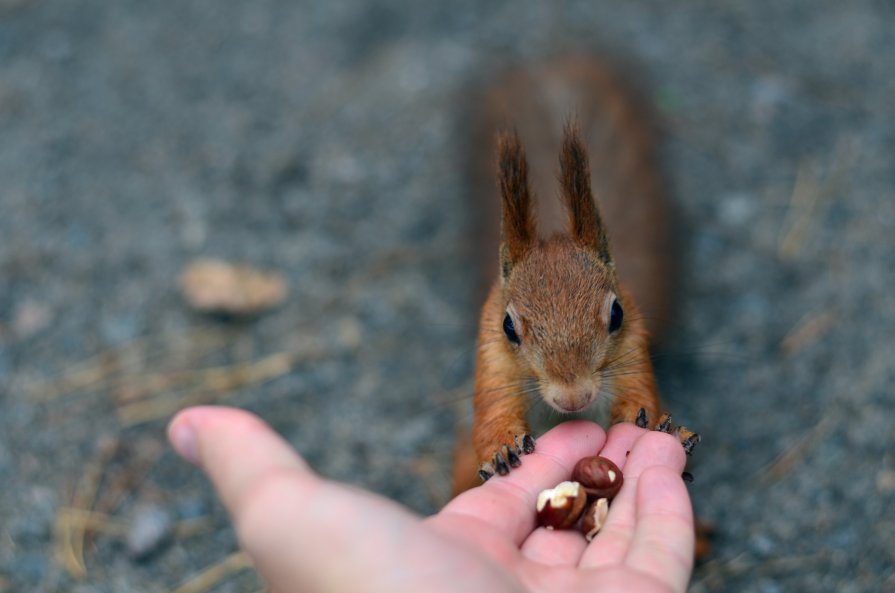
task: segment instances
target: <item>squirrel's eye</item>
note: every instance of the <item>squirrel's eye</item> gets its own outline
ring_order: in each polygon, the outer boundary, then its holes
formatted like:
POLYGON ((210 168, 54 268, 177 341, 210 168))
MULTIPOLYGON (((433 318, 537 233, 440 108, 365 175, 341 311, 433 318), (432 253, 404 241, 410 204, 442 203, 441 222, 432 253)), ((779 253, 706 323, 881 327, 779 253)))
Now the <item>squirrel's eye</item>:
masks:
POLYGON ((623 310, 617 299, 613 301, 611 309, 609 324, 608 329, 609 333, 613 333, 619 329, 620 329, 623 319, 623 310))
POLYGON ((508 340, 513 343, 519 345, 521 342, 519 337, 515 329, 513 321, 509 313, 507 313, 503 321, 503 329, 506 335, 508 340))

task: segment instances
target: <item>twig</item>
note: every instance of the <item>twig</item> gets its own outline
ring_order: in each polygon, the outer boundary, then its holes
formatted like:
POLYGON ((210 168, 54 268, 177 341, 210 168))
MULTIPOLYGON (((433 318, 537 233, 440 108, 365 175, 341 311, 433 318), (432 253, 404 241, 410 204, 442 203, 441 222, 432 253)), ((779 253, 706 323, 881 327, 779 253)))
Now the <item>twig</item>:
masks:
POLYGON ((825 208, 833 195, 841 190, 847 181, 849 172, 854 165, 859 155, 860 146, 844 137, 836 145, 831 165, 825 179, 821 180, 821 167, 815 160, 805 160, 799 166, 794 187, 790 199, 790 206, 783 224, 778 242, 778 254, 782 259, 791 260, 798 256, 812 227, 817 226, 825 208))
POLYGON ((813 313, 801 319, 787 334, 780 343, 780 347, 781 351, 788 355, 792 355, 810 343, 816 340, 829 330, 832 326, 835 319, 835 312, 828 310, 817 313, 813 313))
POLYGON ((184 583, 170 593, 200 593, 209 589, 234 573, 251 567, 252 563, 246 554, 240 551, 232 554, 219 562, 205 569, 200 573, 184 583))
MULTIPOLYGON (((57 516, 56 523, 56 555, 57 559, 73 577, 80 578, 86 575, 86 567, 83 554, 85 539, 85 527, 83 522, 70 519, 71 513, 64 514, 60 512, 57 516)), ((86 467, 80 483, 77 488, 72 501, 71 509, 82 512, 89 512, 93 507, 105 467, 118 449, 118 438, 113 438, 99 442, 97 455, 86 467)))
POLYGON ((98 512, 69 507, 66 507, 59 510, 64 520, 70 527, 74 527, 85 532, 91 532, 118 537, 122 537, 127 534, 129 527, 128 523, 120 519, 114 518, 106 514, 98 512))
POLYGON ((127 428, 155 420, 173 416, 178 411, 187 407, 220 402, 224 398, 216 397, 213 392, 197 391, 185 392, 179 392, 171 397, 158 397, 145 401, 129 404, 118 409, 116 413, 119 422, 122 428, 127 428))
POLYGON ((766 485, 781 478, 823 438, 830 432, 834 424, 834 414, 827 414, 813 427, 803 435, 796 444, 787 451, 783 453, 760 471, 760 483, 766 485))
POLYGON ((778 245, 778 255, 784 259, 793 259, 801 249, 804 239, 813 220, 812 215, 822 193, 820 186, 818 167, 813 163, 804 160, 798 168, 794 187, 790 199, 790 206, 785 219, 778 245))
POLYGON ((290 352, 281 352, 248 364, 202 369, 191 371, 188 379, 194 386, 183 397, 165 400, 157 398, 129 403, 118 408, 117 415, 122 426, 127 427, 168 416, 186 406, 213 400, 215 394, 239 389, 251 385, 265 382, 284 375, 291 371, 296 356, 290 352))
POLYGON ((728 560, 720 559, 707 561, 702 567, 700 572, 716 575, 720 573, 728 575, 738 575, 754 571, 759 568, 775 572, 780 571, 805 570, 805 568, 828 559, 830 555, 830 550, 823 549, 812 553, 801 555, 783 555, 760 560, 748 557, 745 553, 728 560))
POLYGON ((148 362, 163 355, 170 357, 186 347, 194 355, 207 353, 209 349, 222 345, 224 341, 221 332, 198 329, 181 335, 167 336, 144 336, 104 351, 86 360, 71 366, 56 378, 33 385, 30 389, 30 397, 39 400, 50 400, 88 390, 102 388, 118 375, 125 374, 137 364, 144 365, 148 362))
POLYGON ((212 527, 212 520, 208 517, 195 517, 197 518, 185 519, 174 524, 173 531, 176 538, 181 539, 188 538, 207 531, 212 527))

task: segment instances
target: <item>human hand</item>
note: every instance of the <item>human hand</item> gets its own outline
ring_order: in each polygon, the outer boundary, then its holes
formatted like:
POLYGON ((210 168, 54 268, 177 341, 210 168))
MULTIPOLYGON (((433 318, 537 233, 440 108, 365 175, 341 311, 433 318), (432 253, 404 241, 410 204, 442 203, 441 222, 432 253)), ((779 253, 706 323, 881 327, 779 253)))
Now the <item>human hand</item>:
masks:
POLYGON ((693 517, 688 495, 680 475, 686 460, 679 442, 671 436, 623 424, 612 427, 608 435, 594 423, 575 421, 561 424, 538 439, 536 451, 508 476, 496 477, 452 500, 440 513, 424 519, 386 498, 317 476, 283 439, 251 413, 231 408, 201 407, 183 411, 171 421, 168 434, 177 452, 206 471, 234 521, 241 544, 273 591, 429 592, 588 591, 684 592, 693 564, 693 517), (600 452, 624 470, 625 485, 613 501, 605 527, 589 545, 578 531, 549 531, 535 526, 535 502, 538 492, 568 478, 577 459, 600 452))

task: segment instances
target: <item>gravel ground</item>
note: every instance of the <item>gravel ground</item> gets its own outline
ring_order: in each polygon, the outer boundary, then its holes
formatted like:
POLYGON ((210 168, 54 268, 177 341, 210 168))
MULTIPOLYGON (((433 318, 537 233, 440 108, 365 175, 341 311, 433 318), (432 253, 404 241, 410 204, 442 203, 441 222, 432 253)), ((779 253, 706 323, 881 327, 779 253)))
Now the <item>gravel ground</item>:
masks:
MULTIPOLYGON (((464 164, 464 114, 470 89, 504 65, 571 50, 620 53, 637 65, 663 118, 665 164, 685 229, 684 291, 675 332, 660 362, 665 398, 679 420, 705 436, 693 460, 695 506, 717 529, 713 555, 695 573, 691 591, 895 591, 895 435, 890 344, 895 331, 895 194, 895 118, 895 12, 887 1, 663 2, 363 2, 0 0, 0 591, 166 591, 237 549, 231 529, 205 481, 166 449, 162 432, 171 408, 190 398, 239 404, 263 415, 324 474, 384 493, 425 514, 439 507, 447 493, 454 423, 467 414, 476 316, 475 280, 464 164), (177 276, 197 256, 215 256, 281 272, 292 287, 287 303, 255 321, 233 322, 191 313, 178 294, 177 276), (84 540, 85 575, 76 578, 53 555, 65 507, 87 501, 110 516, 84 540), (255 371, 284 351, 291 365, 229 389, 214 388, 197 369, 246 365, 255 371), (132 559, 122 534, 172 523, 177 529, 144 559, 132 559)), ((245 570, 220 582, 214 591, 254 592, 261 585, 245 570)))

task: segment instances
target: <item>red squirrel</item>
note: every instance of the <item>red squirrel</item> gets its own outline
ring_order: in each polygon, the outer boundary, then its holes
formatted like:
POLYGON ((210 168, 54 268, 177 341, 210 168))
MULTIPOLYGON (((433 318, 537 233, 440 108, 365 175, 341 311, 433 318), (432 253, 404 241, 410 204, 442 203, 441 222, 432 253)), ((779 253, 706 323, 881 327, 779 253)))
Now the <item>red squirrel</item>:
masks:
POLYGON ((481 480, 512 471, 535 446, 534 435, 570 417, 586 417, 606 425, 626 421, 677 433, 688 453, 700 438, 682 427, 675 430, 661 410, 650 354, 650 333, 661 334, 670 309, 673 270, 667 204, 655 156, 655 137, 645 111, 609 67, 590 59, 565 59, 515 73, 494 86, 483 101, 484 127, 513 125, 517 131, 500 133, 496 141, 498 190, 501 206, 499 247, 491 243, 498 267, 480 319, 473 404, 474 414, 471 443, 461 444, 455 462, 455 492, 471 486, 476 472, 481 480), (535 205, 547 230, 566 229, 543 238, 537 232, 535 205))

